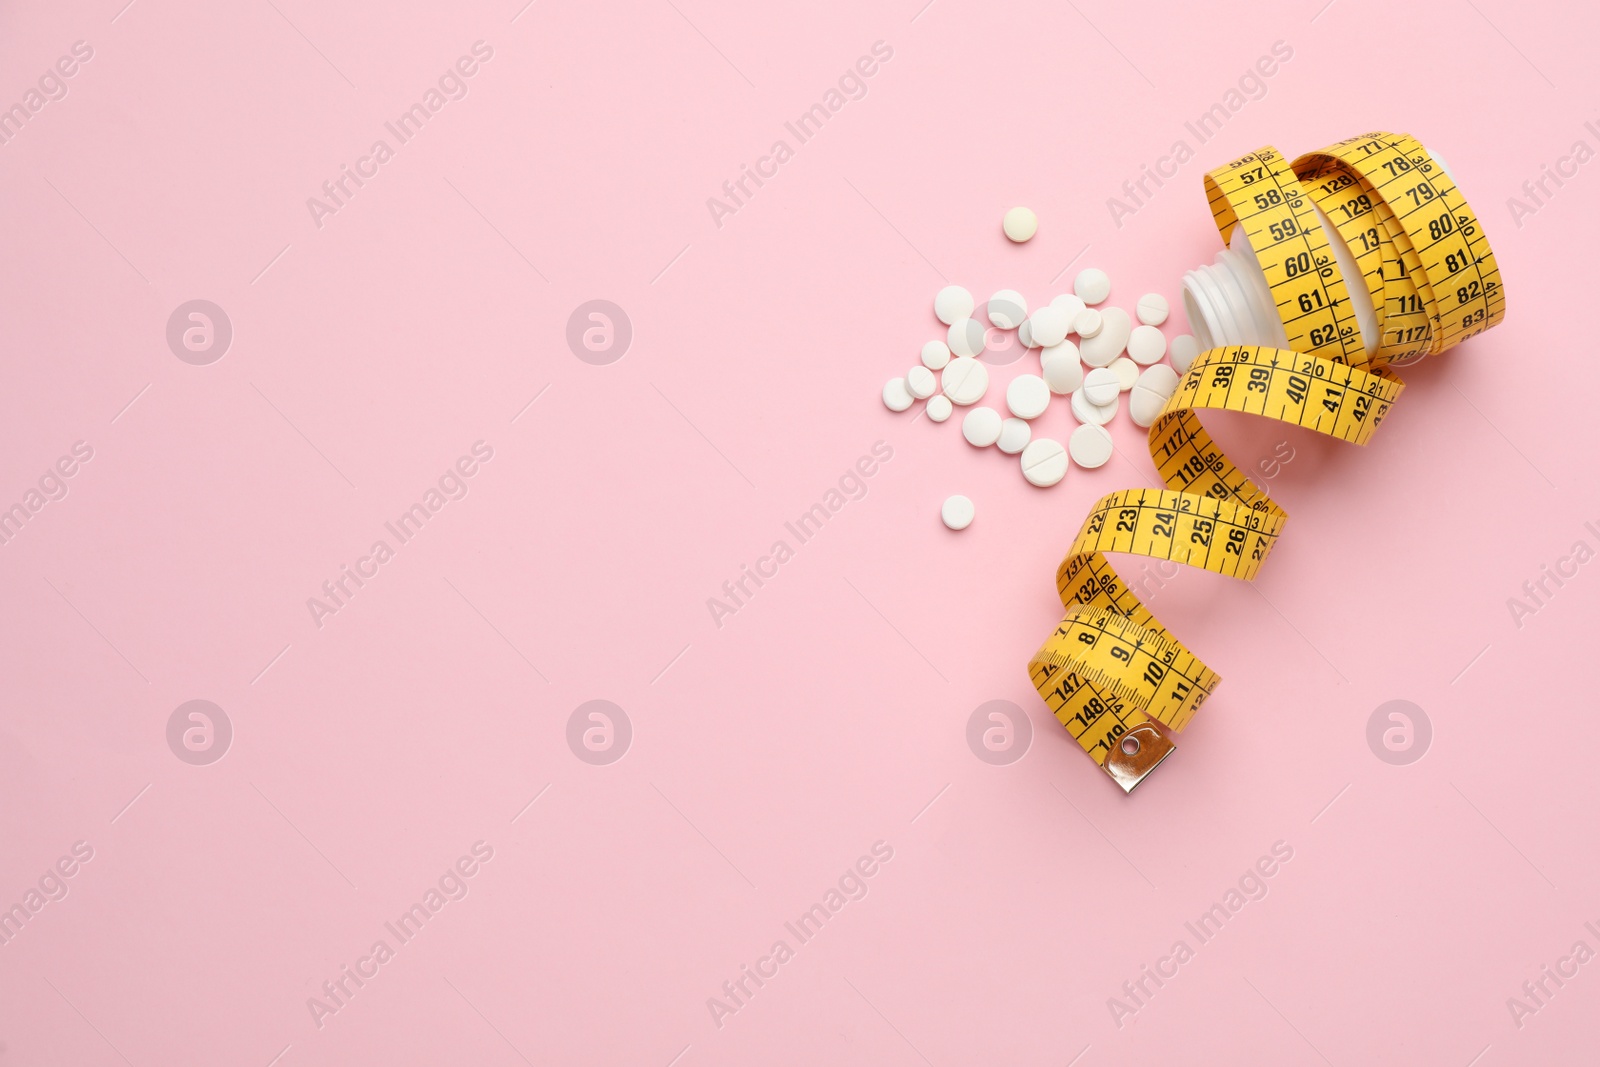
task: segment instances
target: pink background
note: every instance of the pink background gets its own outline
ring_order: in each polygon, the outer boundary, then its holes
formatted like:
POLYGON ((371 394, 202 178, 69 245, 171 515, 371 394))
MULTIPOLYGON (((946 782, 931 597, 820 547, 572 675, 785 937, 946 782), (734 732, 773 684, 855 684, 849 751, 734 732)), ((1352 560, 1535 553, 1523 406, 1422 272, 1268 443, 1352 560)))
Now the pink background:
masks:
MULTIPOLYGON (((6 387, 0 399, 0 507, 17 503, 78 440, 94 455, 0 552, 0 906, 19 902, 77 841, 94 854, 0 951, 0 1064, 667 1064, 1594 1063, 1600 963, 1590 962, 1519 1028, 1505 1002, 1600 923, 1593 667, 1600 564, 1588 564, 1519 629, 1505 603, 1600 522, 1593 441, 1592 285, 1600 164, 1590 164, 1518 226, 1505 202, 1592 132, 1595 21, 1571 4, 1334 2, 1092 5, 923 1, 722 6, 700 0, 323 5, 297 0, 101 0, 7 7, 0 17, 0 104, 19 100, 80 39, 94 54, 0 151, 6 387), (1168 763, 1126 798, 1079 753, 1030 689, 1024 664, 1060 615, 1051 575, 1088 506, 1106 491, 1154 482, 1138 428, 1117 418, 1118 459, 1036 491, 1005 457, 877 398, 937 330, 930 299, 944 280, 1048 300, 1087 264, 1107 269, 1122 307, 1214 254, 1201 173, 1265 142, 1293 155, 1372 127, 1410 131, 1446 157, 1489 231, 1510 294, 1505 325, 1420 368, 1372 447, 1361 451, 1255 422, 1212 424, 1245 465, 1288 440, 1296 456, 1269 484, 1293 520, 1255 589, 1198 571, 1170 581, 1151 607, 1225 678, 1168 763), (494 51, 453 99, 320 229, 305 204, 480 39, 494 51), (1105 204, 1278 42, 1294 55, 1149 204, 1116 228, 1105 204), (305 604, 480 440, 494 457, 320 629, 305 604), (315 1021, 306 1001, 358 959, 479 840, 494 857, 336 1013, 315 1021), (168 316, 192 298, 225 308, 235 336, 219 362, 190 366, 166 346, 168 316), (1391 767, 1367 748, 1367 718, 1388 699, 1415 701, 1433 723, 1425 758, 1391 767), (168 716, 193 698, 220 705, 235 730, 224 759, 195 767, 167 747, 168 716), (967 718, 990 699, 1026 708, 1034 740, 1020 761, 990 766, 967 747, 967 718), (568 350, 567 318, 594 298, 623 307, 634 335, 620 361, 590 366, 568 350), (616 702, 633 726, 625 757, 596 767, 567 746, 568 716, 591 698, 616 702), (783 130, 879 40, 894 54, 809 144, 783 130), (894 854, 809 944, 784 929, 881 840, 894 854), (1210 944, 1185 930, 1280 840, 1294 854, 1210 944), (784 531, 880 440, 894 455, 807 545, 784 531), (719 228, 705 202, 783 136, 795 155, 719 228), (720 628, 705 603, 783 537, 796 555, 720 628), (1106 1002, 1182 938, 1195 955, 1119 1028, 1106 1002), (720 1028, 706 1003, 782 938, 796 953, 720 1028), (1009 246, 997 223, 1013 203, 1039 212, 1038 238, 1009 246), (936 519, 948 493, 973 497, 978 521, 958 536, 936 519)), ((1059 401, 1041 422, 1063 437, 1072 424, 1059 401)))

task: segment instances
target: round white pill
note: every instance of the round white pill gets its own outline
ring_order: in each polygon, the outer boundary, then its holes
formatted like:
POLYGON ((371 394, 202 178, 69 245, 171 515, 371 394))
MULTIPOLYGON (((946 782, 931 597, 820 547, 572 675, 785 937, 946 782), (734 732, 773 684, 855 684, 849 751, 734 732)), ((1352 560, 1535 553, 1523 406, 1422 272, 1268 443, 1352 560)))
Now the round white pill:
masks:
POLYGON ((921 360, 924 366, 932 370, 942 370, 947 364, 951 357, 951 350, 944 341, 936 340, 931 340, 922 347, 921 354, 921 360))
POLYGON ((1121 390, 1120 381, 1116 373, 1108 368, 1094 368, 1086 374, 1081 388, 1086 401, 1097 406, 1102 406, 1110 403, 1116 399, 1121 390))
POLYGON ((999 438, 1003 421, 1002 416, 995 409, 984 406, 974 408, 965 415, 962 425, 962 433, 967 442, 976 447, 986 447, 995 443, 999 438))
POLYGON ((1136 307, 1136 315, 1140 322, 1147 325, 1157 326, 1164 322, 1168 316, 1169 308, 1167 300, 1158 293, 1148 293, 1138 299, 1136 307))
POLYGON ((975 358, 961 357, 953 360, 943 371, 941 380, 944 394, 955 404, 964 406, 976 403, 988 389, 988 372, 986 367, 975 358))
POLYGON ((1179 375, 1171 368, 1162 363, 1143 369, 1135 388, 1142 388, 1156 393, 1165 399, 1173 395, 1179 384, 1179 375))
POLYGON ((905 380, 908 390, 912 396, 918 399, 926 399, 934 395, 938 388, 938 384, 932 371, 927 367, 919 365, 908 370, 905 380))
POLYGON ((1003 230, 1008 239, 1017 243, 1026 242, 1037 233, 1038 221, 1037 216, 1032 210, 1025 207, 1013 207, 1006 212, 1003 218, 1003 230))
POLYGON ((980 355, 985 349, 985 328, 978 320, 971 318, 961 318, 950 325, 947 334, 947 346, 955 356, 974 357, 980 355))
POLYGON ((899 412, 906 410, 913 404, 914 398, 909 390, 904 378, 894 378, 885 383, 882 392, 882 398, 885 405, 892 411, 899 412))
POLYGON ((1048 487, 1057 484, 1064 478, 1069 466, 1069 457, 1064 447, 1054 439, 1042 438, 1031 441, 1022 451, 1020 463, 1022 471, 1027 481, 1038 487, 1048 487))
POLYGON ((1029 347, 1051 347, 1064 341, 1071 327, 1072 322, 1065 310, 1048 305, 1034 311, 1022 328, 1029 330, 1034 343, 1029 347))
POLYGON ((1108 297, 1111 287, 1110 279, 1105 272, 1096 268, 1087 268, 1076 276, 1073 289, 1076 295, 1089 305, 1099 304, 1108 297))
POLYGON ((1079 334, 1081 339, 1089 339, 1099 334, 1103 327, 1103 319, 1100 311, 1090 308, 1084 308, 1077 313, 1074 320, 1073 330, 1079 334))
POLYGON ((1095 405, 1089 402, 1082 389, 1071 394, 1071 411, 1080 423, 1102 425, 1110 421, 1120 408, 1120 393, 1118 393, 1111 403, 1104 405, 1095 405))
POLYGON ((1084 338, 1080 345, 1080 356, 1086 364, 1092 367, 1106 367, 1123 353, 1131 333, 1131 319, 1127 312, 1118 307, 1109 307, 1100 311, 1102 327, 1094 336, 1084 338))
POLYGON ((1199 353, 1198 343, 1193 336, 1186 334, 1180 334, 1172 339, 1169 348, 1169 357, 1173 366, 1180 375, 1185 374, 1199 353))
POLYGON ((1127 353, 1138 363, 1144 365, 1154 364, 1166 353, 1167 345, 1165 337, 1159 328, 1153 325, 1145 324, 1132 328, 1127 344, 1127 353))
POLYGON ((1042 414, 1048 406, 1051 392, 1043 378, 1030 374, 1022 374, 1013 379, 1009 384, 1006 391, 1007 405, 1012 414, 1022 419, 1033 419, 1042 414))
POLYGON ((1164 407, 1179 385, 1179 376, 1173 369, 1163 364, 1156 364, 1144 370, 1130 395, 1129 402, 1130 415, 1137 425, 1148 428, 1159 416, 1164 407))
MULTIPOLYGON (((1074 323, 1078 314, 1086 308, 1084 301, 1074 294, 1063 294, 1055 297, 1050 301, 1050 306, 1055 307, 1066 313, 1069 324, 1074 323)), ((1076 327, 1069 326, 1069 330, 1076 327)))
POLYGON ((1137 381, 1140 371, 1139 365, 1133 360, 1123 355, 1116 360, 1107 368, 1116 374, 1118 378, 1120 390, 1125 392, 1133 388, 1137 381))
POLYGON ((1000 290, 991 296, 986 305, 987 315, 991 324, 1002 329, 1014 329, 1027 317, 1027 306, 1025 298, 1016 290, 1000 290))
POLYGON ((1068 448, 1072 461, 1081 467, 1096 468, 1107 462, 1113 453, 1114 447, 1110 432, 1100 425, 1085 424, 1077 427, 1069 437, 1068 448))
POLYGON ((962 319, 970 317, 975 307, 975 300, 969 291, 959 285, 951 285, 943 288, 936 295, 934 303, 935 314, 940 321, 948 325, 952 325, 962 319))
POLYGON ((1027 348, 1035 348, 1040 347, 1038 343, 1034 341, 1032 334, 1031 319, 1022 321, 1017 330, 1017 338, 1022 345, 1027 348))
POLYGON ((1031 428, 1028 422, 1019 418, 1009 418, 1003 422, 997 445, 1001 452, 1014 455, 1022 451, 1031 439, 1031 428))
POLYGON ((953 406, 949 398, 943 395, 935 395, 929 399, 925 407, 926 413, 930 420, 937 423, 942 423, 950 417, 953 411, 953 406))
POLYGON ((1084 372, 1075 348, 1067 341, 1056 349, 1046 349, 1041 357, 1043 377, 1051 392, 1057 395, 1067 395, 1081 388, 1084 372), (1068 348, 1072 351, 1061 350, 1068 348))
POLYGON ((948 497, 941 506, 941 521, 950 529, 956 531, 965 530, 971 523, 975 515, 975 507, 969 498, 959 494, 948 497))

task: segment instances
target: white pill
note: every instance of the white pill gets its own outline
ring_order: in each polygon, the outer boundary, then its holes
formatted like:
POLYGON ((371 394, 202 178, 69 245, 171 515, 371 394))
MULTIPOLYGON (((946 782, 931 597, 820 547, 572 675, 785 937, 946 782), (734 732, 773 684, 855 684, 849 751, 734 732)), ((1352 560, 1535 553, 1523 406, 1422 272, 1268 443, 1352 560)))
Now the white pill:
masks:
POLYGON ((885 383, 882 392, 882 400, 891 411, 900 412, 906 410, 913 404, 914 398, 908 389, 907 382, 902 378, 894 378, 885 383))
POLYGON ((980 355, 985 349, 985 328, 978 320, 970 318, 961 318, 950 325, 947 334, 947 344, 952 353, 957 356, 972 357, 980 355))
POLYGON ((1081 467, 1096 468, 1107 462, 1113 453, 1114 447, 1111 435, 1102 425, 1084 424, 1077 427, 1069 437, 1068 448, 1072 461, 1081 467))
POLYGON ((1066 313, 1069 324, 1074 323, 1078 314, 1086 308, 1084 301, 1074 294, 1063 294, 1051 299, 1050 306, 1058 308, 1066 313))
POLYGON ((930 398, 925 407, 926 413, 930 420, 937 423, 942 423, 950 417, 953 411, 953 406, 949 398, 943 395, 937 395, 930 398))
POLYGON ((943 288, 936 294, 934 305, 936 315, 941 322, 951 325, 962 319, 970 317, 975 307, 975 300, 969 291, 959 285, 951 285, 943 288))
POLYGON ((1108 405, 1094 405, 1089 402, 1082 389, 1071 394, 1071 411, 1081 424, 1103 425, 1112 419, 1120 408, 1120 392, 1108 405))
POLYGON ((1017 330, 1017 337, 1020 343, 1026 348, 1034 348, 1041 347, 1034 340, 1032 334, 1031 319, 1022 321, 1017 330))
POLYGON ((1149 428, 1159 416, 1166 403, 1166 399, 1158 394, 1136 385, 1129 395, 1129 411, 1133 422, 1142 428, 1149 428))
POLYGON ((976 403, 988 389, 988 372, 986 367, 975 358, 961 357, 951 361, 942 373, 942 386, 944 394, 955 404, 964 406, 976 403))
POLYGON ((1121 391, 1120 379, 1116 373, 1108 368, 1096 368, 1089 371, 1085 376, 1082 387, 1082 392, 1087 402, 1096 406, 1103 406, 1115 400, 1121 391))
POLYGON ((951 350, 944 341, 936 340, 931 340, 922 347, 921 354, 921 362, 928 368, 932 370, 942 370, 947 364, 951 357, 951 350))
POLYGON ((1037 233, 1038 222, 1036 214, 1026 207, 1013 207, 1006 212, 1003 218, 1003 230, 1008 239, 1017 243, 1026 242, 1037 233))
POLYGON ((1029 347, 1051 347, 1064 341, 1071 327, 1072 321, 1064 310, 1047 305, 1034 311, 1022 328, 1029 330, 1034 343, 1029 347))
POLYGON ((1086 364, 1092 367, 1106 367, 1123 353, 1129 339, 1132 327, 1130 317, 1125 310, 1115 307, 1109 307, 1100 311, 1103 327, 1092 337, 1084 338, 1080 345, 1080 356, 1086 364))
POLYGON ((1167 300, 1158 293, 1148 293, 1138 299, 1136 307, 1136 314, 1140 322, 1147 325, 1157 326, 1165 321, 1169 313, 1169 306, 1167 300))
POLYGON ((965 530, 971 523, 975 515, 975 507, 969 498, 959 494, 948 497, 941 506, 941 521, 950 529, 956 531, 965 530))
POLYGON ((1042 438, 1031 441, 1024 449, 1021 455, 1020 465, 1025 478, 1032 484, 1039 487, 1048 487, 1059 483, 1068 471, 1069 457, 1063 446, 1053 439, 1042 438))
POLYGON ((1001 452, 1014 455, 1021 452, 1029 442, 1031 437, 1031 427, 1027 421, 1019 418, 1004 419, 997 445, 1001 452))
POLYGON ((1152 364, 1161 359, 1168 347, 1165 337, 1159 328, 1153 325, 1143 324, 1132 329, 1127 344, 1128 354, 1138 363, 1144 365, 1152 364))
POLYGON ((1103 327, 1103 319, 1100 311, 1090 308, 1084 308, 1075 315, 1073 330, 1083 339, 1089 339, 1099 334, 1103 327))
POLYGON ((1116 374, 1118 378, 1120 390, 1126 392, 1133 388, 1137 381, 1140 371, 1139 365, 1133 360, 1125 356, 1117 359, 1107 368, 1116 374))
POLYGON ((1111 287, 1110 279, 1104 271, 1094 268, 1087 268, 1077 275, 1074 282, 1074 293, 1089 305, 1097 305, 1108 297, 1111 287))
POLYGON ((1176 390, 1179 384, 1179 375, 1171 368, 1163 364, 1157 364, 1144 369, 1140 375, 1136 386, 1155 392, 1165 399, 1171 396, 1176 390))
POLYGON ((1041 357, 1043 377, 1051 392, 1057 395, 1067 395, 1081 388, 1084 372, 1075 348, 1069 341, 1054 349, 1046 349, 1041 357), (1069 347, 1071 351, 1063 351, 1069 347))
POLYGON ((1199 353, 1198 343, 1192 335, 1182 334, 1173 338, 1169 346, 1169 357, 1173 366, 1180 375, 1185 374, 1199 353))
POLYGON ((984 406, 974 408, 965 415, 962 425, 962 433, 967 442, 976 447, 987 447, 995 443, 999 438, 1003 422, 1002 416, 995 409, 984 406))
POLYGON ((987 314, 990 323, 1002 329, 1014 329, 1027 317, 1027 306, 1025 298, 1016 290, 1000 290, 991 296, 986 306, 987 314))
POLYGON ((1023 419, 1033 419, 1042 414, 1048 406, 1051 392, 1043 378, 1030 374, 1022 374, 1013 379, 1009 384, 1006 391, 1007 405, 1013 415, 1023 419))
POLYGON ((909 370, 905 378, 907 387, 912 396, 918 399, 926 399, 934 395, 938 388, 938 384, 932 371, 925 366, 918 365, 909 370))

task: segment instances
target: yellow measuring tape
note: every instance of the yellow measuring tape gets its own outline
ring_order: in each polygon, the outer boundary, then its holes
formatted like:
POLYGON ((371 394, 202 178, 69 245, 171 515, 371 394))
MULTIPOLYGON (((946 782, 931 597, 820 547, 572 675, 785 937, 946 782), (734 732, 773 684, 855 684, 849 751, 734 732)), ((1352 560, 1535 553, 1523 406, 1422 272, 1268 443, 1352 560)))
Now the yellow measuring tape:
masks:
POLYGON ((1028 664, 1037 691, 1081 747, 1128 792, 1174 749, 1173 739, 1221 679, 1153 617, 1117 573, 1104 553, 1123 552, 1168 560, 1247 580, 1254 579, 1281 532, 1288 515, 1223 455, 1198 421, 1202 409, 1256 414, 1364 446, 1404 388, 1389 367, 1436 354, 1502 321, 1505 297, 1488 239, 1455 185, 1418 142, 1404 134, 1370 133, 1306 155, 1288 165, 1273 148, 1261 149, 1207 173, 1204 184, 1223 243, 1242 225, 1262 267, 1290 347, 1216 347, 1200 353, 1148 432, 1148 448, 1166 488, 1122 490, 1100 498, 1089 514, 1055 576, 1066 616, 1028 664), (1327 233, 1314 204, 1350 247, 1380 330, 1370 355, 1327 233))

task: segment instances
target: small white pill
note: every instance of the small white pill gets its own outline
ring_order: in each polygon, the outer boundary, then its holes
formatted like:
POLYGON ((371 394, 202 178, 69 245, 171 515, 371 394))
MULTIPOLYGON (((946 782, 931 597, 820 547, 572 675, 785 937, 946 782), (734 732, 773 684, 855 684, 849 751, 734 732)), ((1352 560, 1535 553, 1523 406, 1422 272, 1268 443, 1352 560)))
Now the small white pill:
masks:
POLYGON ((1156 393, 1165 399, 1173 395, 1179 384, 1179 375, 1169 367, 1163 364, 1157 364, 1143 370, 1135 387, 1146 389, 1156 393))
POLYGON ((1072 461, 1081 467, 1096 468, 1107 462, 1113 453, 1114 447, 1111 435, 1103 426, 1090 423, 1078 426, 1069 437, 1068 448, 1072 461))
POLYGON ((1041 347, 1034 340, 1032 334, 1031 319, 1022 321, 1017 330, 1017 340, 1026 348, 1034 348, 1041 347))
POLYGON ((1003 230, 1008 239, 1017 243, 1026 242, 1037 233, 1038 221, 1037 216, 1032 210, 1025 207, 1013 207, 1006 212, 1003 218, 1003 230))
POLYGON ((975 507, 969 498, 959 494, 948 497, 941 506, 941 519, 944 525, 954 531, 963 530, 969 526, 975 517, 975 507))
POLYGON ((1041 357, 1043 378, 1053 394, 1067 395, 1081 388, 1084 372, 1075 347, 1065 341, 1062 346, 1044 351, 1041 357))
POLYGON ((1080 423, 1102 425, 1110 421, 1120 408, 1120 392, 1108 405, 1095 405, 1089 402, 1082 389, 1071 394, 1071 411, 1080 423))
POLYGON ((891 410, 897 412, 905 411, 913 404, 914 398, 909 390, 904 378, 894 378, 885 383, 882 392, 883 403, 891 410))
POLYGON ((1029 442, 1031 437, 1031 427, 1027 421, 1019 418, 1009 418, 1003 422, 997 445, 1001 452, 1014 455, 1021 452, 1029 442))
POLYGON ((1027 306, 1025 298, 1016 290, 1000 290, 991 296, 986 306, 988 318, 991 324, 1002 329, 1014 329, 1027 317, 1027 306))
POLYGON ((1156 364, 1144 370, 1129 397, 1130 416, 1137 425, 1148 428, 1159 416, 1167 401, 1177 389, 1180 380, 1177 372, 1164 364, 1156 364))
POLYGON ((1198 343, 1193 336, 1186 334, 1181 334, 1173 338, 1169 346, 1169 357, 1173 366, 1180 375, 1185 374, 1199 353, 1198 343))
POLYGON ((1002 416, 994 409, 985 406, 974 408, 965 415, 962 425, 962 433, 967 442, 976 447, 987 447, 998 441, 1003 421, 1002 416))
POLYGON ((1115 400, 1121 391, 1120 381, 1116 373, 1108 368, 1094 368, 1086 374, 1081 388, 1086 401, 1096 406, 1103 406, 1115 400))
POLYGON ((1085 308, 1078 312, 1074 320, 1074 331, 1079 334, 1081 339, 1089 339, 1099 334, 1103 327, 1103 319, 1101 314, 1097 309, 1085 308))
POLYGON ((926 399, 934 395, 938 390, 938 384, 932 371, 927 367, 919 365, 911 368, 907 373, 905 380, 908 390, 912 396, 918 399, 926 399))
POLYGON ((935 395, 929 399, 925 407, 926 414, 931 421, 941 423, 947 420, 953 412, 953 406, 949 398, 943 395, 935 395))
POLYGON ((1033 419, 1042 414, 1048 406, 1051 392, 1043 378, 1030 374, 1022 374, 1013 379, 1008 385, 1006 393, 1008 409, 1020 419, 1033 419))
POLYGON ((1125 351, 1132 329, 1130 316, 1122 308, 1110 307, 1100 311, 1102 327, 1094 336, 1084 338, 1080 346, 1080 356, 1086 364, 1092 367, 1106 367, 1125 351))
POLYGON ((1153 325, 1143 324, 1132 329, 1127 344, 1127 352, 1138 364, 1147 365, 1157 362, 1166 353, 1167 345, 1165 337, 1159 328, 1153 325))
POLYGON ((1169 313, 1168 301, 1158 293, 1148 293, 1138 299, 1136 307, 1136 315, 1140 322, 1147 325, 1157 326, 1165 321, 1169 313))
POLYGON ((970 318, 962 318, 951 324, 947 332, 947 346, 955 356, 974 357, 981 354, 985 347, 985 328, 978 320, 970 318))
POLYGON ((988 385, 988 372, 986 367, 975 358, 961 357, 953 360, 943 371, 941 380, 944 394, 955 404, 964 406, 976 403, 986 393, 988 385))
POLYGON ((975 300, 969 291, 959 285, 951 285, 943 288, 936 295, 934 303, 935 314, 940 321, 951 326, 962 319, 970 317, 975 307, 975 300))
MULTIPOLYGON (((1075 323, 1077 315, 1086 308, 1084 301, 1074 294, 1063 294, 1055 297, 1050 301, 1050 306, 1058 308, 1066 313, 1069 324, 1075 323)), ((1069 331, 1076 328, 1069 326, 1069 331)))
POLYGON ((924 366, 932 370, 942 370, 948 363, 951 357, 951 350, 944 341, 936 340, 929 340, 921 349, 921 360, 924 366))
POLYGON ((1042 438, 1031 441, 1024 449, 1021 455, 1020 465, 1026 480, 1037 487, 1048 487, 1057 484, 1064 478, 1069 466, 1069 457, 1064 447, 1054 439, 1042 438))
POLYGON ((1064 341, 1071 328, 1072 321, 1064 310, 1047 305, 1034 311, 1027 322, 1022 327, 1029 330, 1034 344, 1029 347, 1051 347, 1064 341))
POLYGON ((1126 392, 1133 388, 1137 381, 1140 371, 1139 364, 1124 355, 1116 360, 1107 368, 1117 375, 1121 392, 1126 392))
POLYGON ((1074 293, 1089 305, 1097 305, 1108 297, 1111 287, 1110 279, 1105 272, 1096 268, 1087 268, 1077 275, 1074 282, 1074 293))

